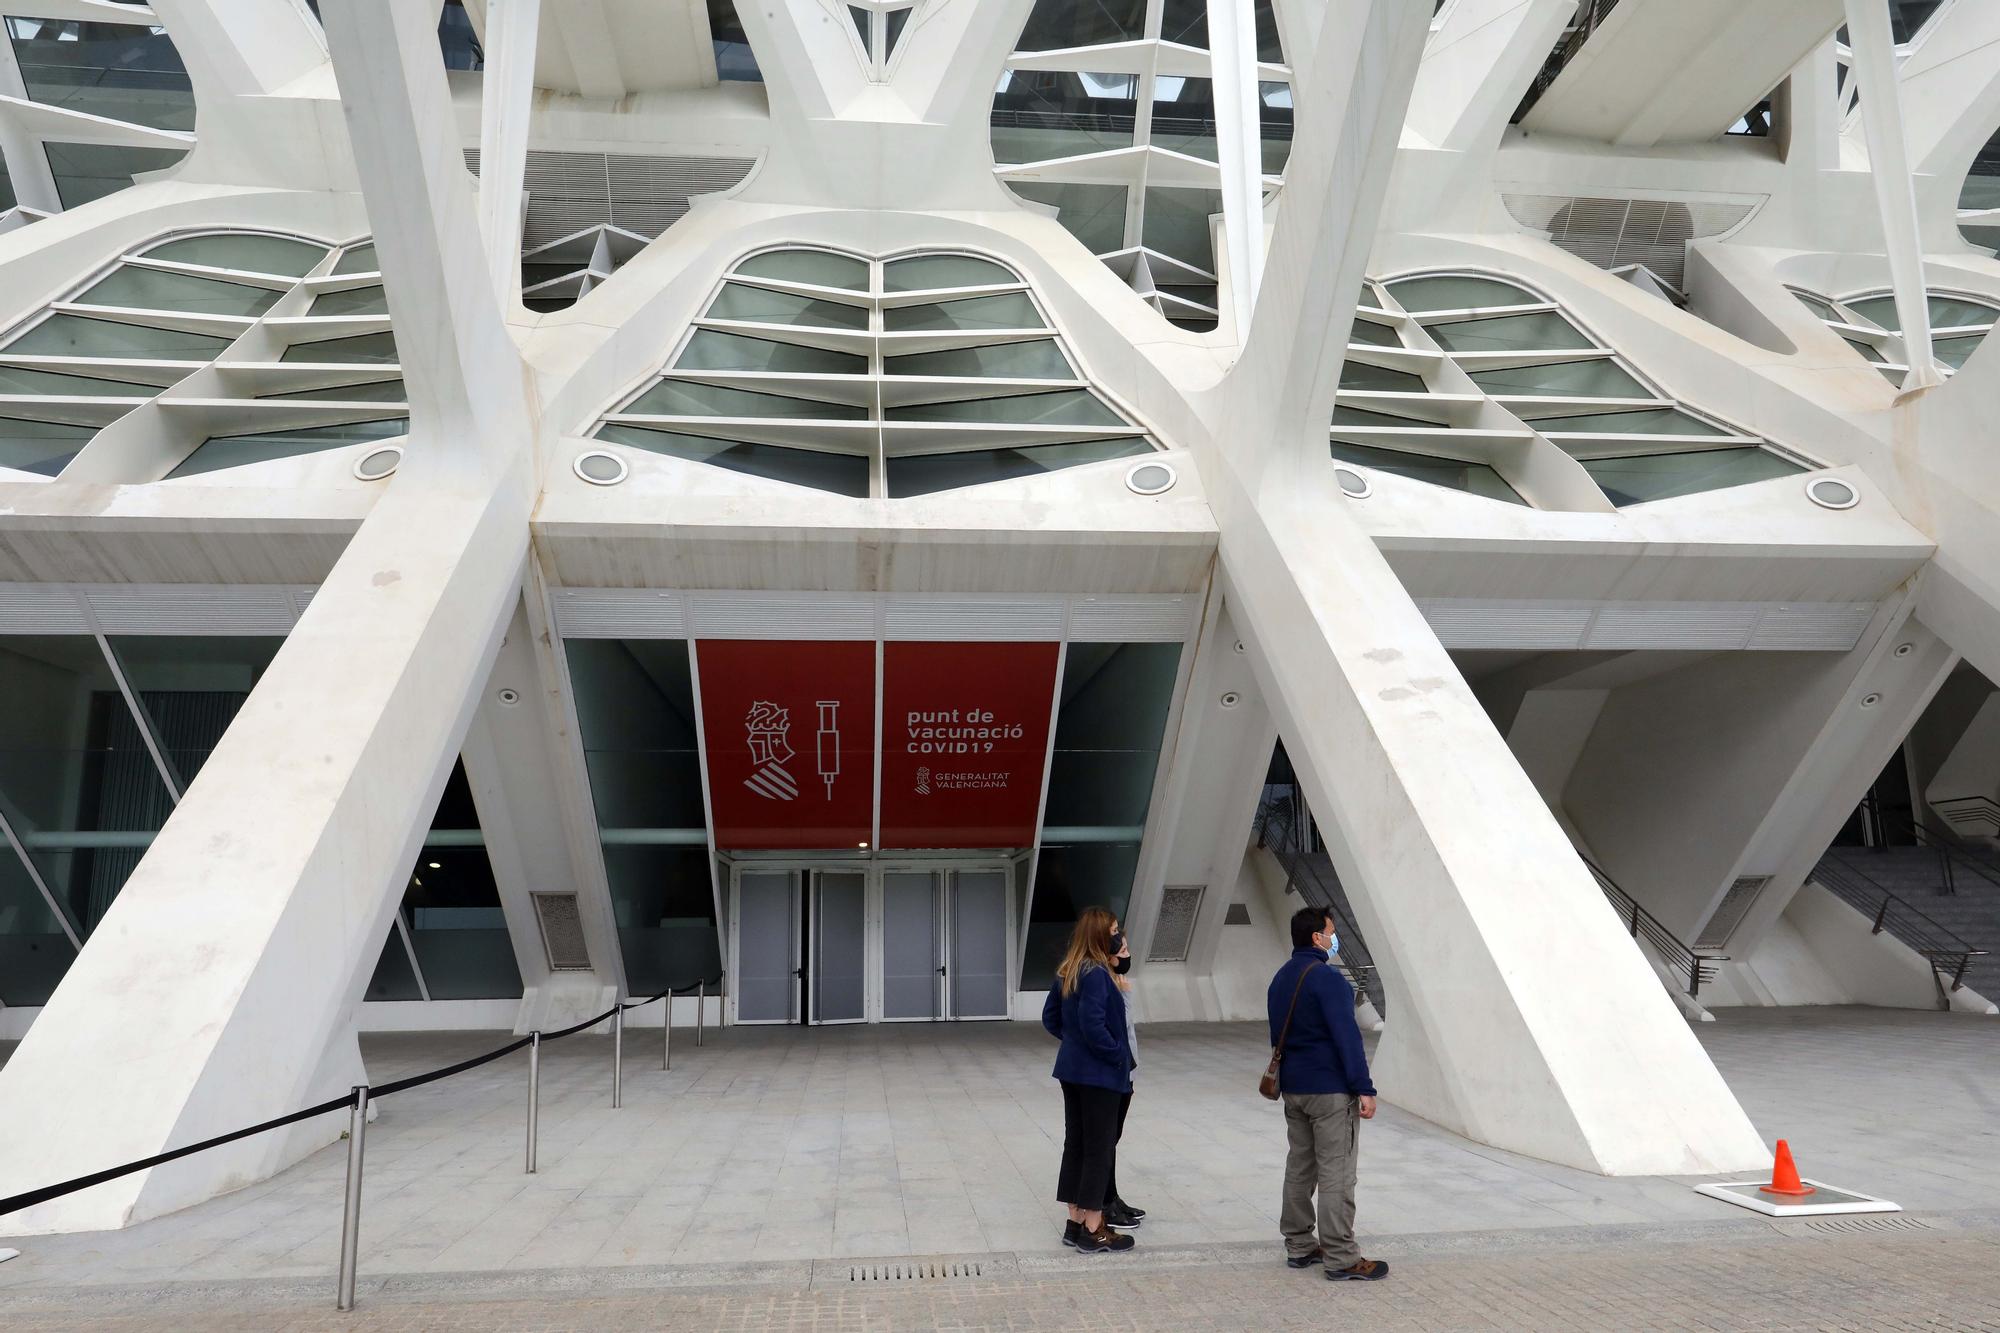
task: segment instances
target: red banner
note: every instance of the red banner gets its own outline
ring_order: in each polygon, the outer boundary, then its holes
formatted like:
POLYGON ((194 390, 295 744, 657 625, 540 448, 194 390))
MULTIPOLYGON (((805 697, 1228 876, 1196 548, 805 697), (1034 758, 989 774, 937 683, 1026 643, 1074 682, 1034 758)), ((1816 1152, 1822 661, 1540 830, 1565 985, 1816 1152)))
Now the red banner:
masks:
POLYGON ((719 849, 852 850, 866 847, 871 839, 874 776, 876 645, 872 642, 702 640, 697 645, 703 735, 716 840, 719 849))
POLYGON ((884 646, 884 717, 881 843, 891 849, 1027 847, 1032 844, 1040 803, 1058 657, 1055 643, 889 643, 884 646))

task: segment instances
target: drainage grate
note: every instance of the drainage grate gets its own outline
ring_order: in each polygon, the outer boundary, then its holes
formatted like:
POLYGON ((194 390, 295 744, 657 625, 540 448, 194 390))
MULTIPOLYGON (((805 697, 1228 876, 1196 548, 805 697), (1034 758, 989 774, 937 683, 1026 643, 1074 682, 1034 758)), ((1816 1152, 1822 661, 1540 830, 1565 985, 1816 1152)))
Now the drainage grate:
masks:
POLYGON ((982 1263, 975 1261, 908 1261, 849 1266, 849 1282, 897 1282, 982 1277, 982 1263))
POLYGON ((1901 1215, 1860 1215, 1843 1217, 1829 1217, 1804 1220, 1804 1226, 1812 1231, 1827 1234, 1855 1234, 1916 1231, 1932 1229, 1927 1222, 1901 1215))

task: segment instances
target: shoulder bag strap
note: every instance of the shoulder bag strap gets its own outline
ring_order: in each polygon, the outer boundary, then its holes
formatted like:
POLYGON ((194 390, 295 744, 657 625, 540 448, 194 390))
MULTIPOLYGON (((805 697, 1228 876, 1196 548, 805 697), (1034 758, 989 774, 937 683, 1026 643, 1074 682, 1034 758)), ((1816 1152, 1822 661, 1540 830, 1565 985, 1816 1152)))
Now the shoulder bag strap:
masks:
POLYGON ((1289 1032, 1289 1028, 1306 978, 1313 966, 1319 965, 1319 959, 1302 968, 1287 1012, 1285 1021, 1282 1026, 1277 1045, 1273 1049, 1273 1059, 1274 1063, 1280 1058, 1289 1032))

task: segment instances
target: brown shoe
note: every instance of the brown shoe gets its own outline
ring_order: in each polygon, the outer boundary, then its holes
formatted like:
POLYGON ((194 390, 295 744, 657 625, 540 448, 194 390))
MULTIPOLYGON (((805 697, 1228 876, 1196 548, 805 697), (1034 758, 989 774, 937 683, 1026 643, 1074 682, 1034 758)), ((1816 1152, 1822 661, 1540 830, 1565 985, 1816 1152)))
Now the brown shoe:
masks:
POLYGON ((1304 1269, 1321 1264, 1324 1256, 1323 1250, 1316 1248, 1306 1254, 1300 1255, 1287 1254, 1286 1262, 1289 1267, 1296 1269, 1304 1269))
POLYGON ((1325 1275, 1328 1281, 1371 1281, 1386 1278, 1390 1268, 1386 1261, 1369 1260, 1364 1258, 1350 1267, 1339 1269, 1327 1268, 1325 1275))
POLYGON ((1120 1233, 1101 1223, 1095 1231, 1080 1228, 1075 1248, 1084 1253, 1098 1253, 1121 1252, 1131 1250, 1136 1243, 1133 1237, 1120 1233))

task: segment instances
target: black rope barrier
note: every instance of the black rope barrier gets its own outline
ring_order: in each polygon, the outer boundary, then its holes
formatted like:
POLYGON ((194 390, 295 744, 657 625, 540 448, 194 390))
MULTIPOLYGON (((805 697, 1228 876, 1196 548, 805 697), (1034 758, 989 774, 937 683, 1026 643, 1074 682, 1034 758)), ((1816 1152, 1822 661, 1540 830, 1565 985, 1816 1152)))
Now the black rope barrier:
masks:
MULTIPOLYGON (((356 1093, 350 1094, 190 1145, 49 1186, 11 1196, 0 1197, 0 1217, 146 1169, 356 1104, 356 1093)), ((532 1035, 446 1067, 368 1088, 370 1101, 462 1073, 505 1056, 532 1044, 532 1035)), ((603 1022, 620 1010, 640 1007, 711 983, 707 977, 687 986, 667 989, 647 999, 617 1003, 597 1016, 552 1033, 540 1034, 543 1041, 557 1040, 603 1022)))

